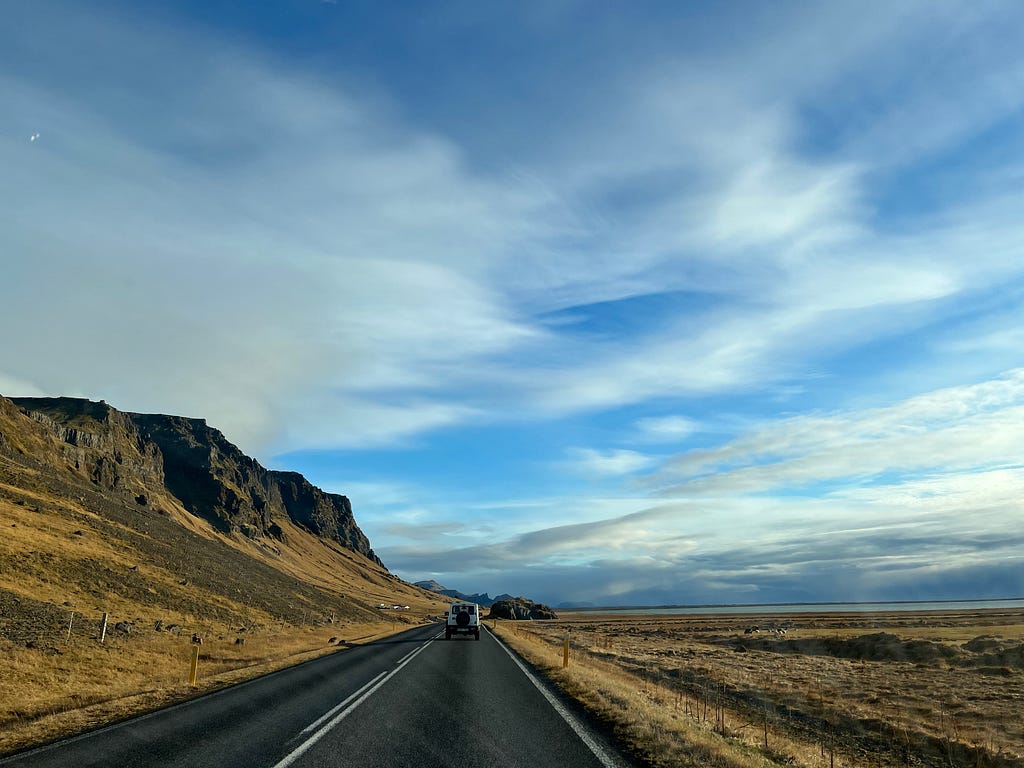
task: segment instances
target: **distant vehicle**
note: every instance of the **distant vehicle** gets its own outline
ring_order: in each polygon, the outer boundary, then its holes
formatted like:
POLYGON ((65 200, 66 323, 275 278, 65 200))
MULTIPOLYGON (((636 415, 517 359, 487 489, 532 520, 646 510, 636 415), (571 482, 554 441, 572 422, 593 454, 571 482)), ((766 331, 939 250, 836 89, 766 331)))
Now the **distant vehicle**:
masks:
POLYGON ((445 635, 447 641, 457 634, 473 634, 476 640, 480 640, 480 624, 479 607, 471 603, 452 603, 447 616, 445 635))

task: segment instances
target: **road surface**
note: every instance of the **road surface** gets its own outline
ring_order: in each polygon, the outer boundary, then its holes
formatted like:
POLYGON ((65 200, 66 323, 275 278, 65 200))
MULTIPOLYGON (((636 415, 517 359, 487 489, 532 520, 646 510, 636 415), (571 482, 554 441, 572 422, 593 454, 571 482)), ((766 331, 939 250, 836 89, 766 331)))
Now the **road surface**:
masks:
POLYGON ((627 765, 623 759, 561 706, 488 631, 478 641, 461 637, 445 642, 441 625, 420 627, 382 641, 355 647, 166 709, 0 761, 2 768, 133 768, 138 765, 171 768, 321 768, 340 766, 381 767, 502 766, 609 768, 627 765))

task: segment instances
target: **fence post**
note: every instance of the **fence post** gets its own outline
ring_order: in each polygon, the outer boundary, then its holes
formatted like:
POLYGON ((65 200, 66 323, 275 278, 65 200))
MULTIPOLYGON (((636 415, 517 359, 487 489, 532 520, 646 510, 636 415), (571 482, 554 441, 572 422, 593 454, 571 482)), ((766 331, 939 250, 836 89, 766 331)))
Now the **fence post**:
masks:
POLYGON ((75 613, 73 610, 70 617, 67 633, 66 644, 70 642, 72 627, 75 613))
POLYGON ((563 642, 563 668, 568 668, 569 664, 569 645, 570 631, 572 630, 567 630, 564 635, 563 642))
POLYGON ((100 641, 102 644, 105 640, 106 630, 107 632, 108 614, 103 612, 101 622, 100 641))
POLYGON ((193 644, 192 646, 189 676, 189 685, 192 687, 197 687, 197 671, 199 655, 199 644, 193 644))

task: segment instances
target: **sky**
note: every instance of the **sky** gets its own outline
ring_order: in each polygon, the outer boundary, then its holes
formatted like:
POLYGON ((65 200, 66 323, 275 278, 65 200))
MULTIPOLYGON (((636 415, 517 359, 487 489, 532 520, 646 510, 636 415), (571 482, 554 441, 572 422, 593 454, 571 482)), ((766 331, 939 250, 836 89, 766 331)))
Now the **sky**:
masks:
POLYGON ((634 605, 1024 597, 1024 7, 1018 2, 550 2, 538 3, 179 0, 168 2, 6 0, 0 41, 0 394, 101 398, 123 410, 201 416, 267 467, 300 471, 321 488, 350 496, 358 522, 389 569, 408 580, 434 579, 453 589, 525 595, 552 604, 634 605))

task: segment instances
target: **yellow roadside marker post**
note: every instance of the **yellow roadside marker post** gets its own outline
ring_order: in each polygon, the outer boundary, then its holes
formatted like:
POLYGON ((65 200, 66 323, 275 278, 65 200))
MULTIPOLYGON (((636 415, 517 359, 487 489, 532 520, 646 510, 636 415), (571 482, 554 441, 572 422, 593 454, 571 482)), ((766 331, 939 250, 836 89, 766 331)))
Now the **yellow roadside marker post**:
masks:
POLYGON ((197 687, 197 673, 199 654, 199 644, 193 644, 192 647, 189 677, 189 685, 192 687, 197 687))
POLYGON ((569 645, 570 631, 572 630, 567 630, 564 635, 563 642, 564 640, 563 651, 563 668, 568 668, 569 664, 569 645))

